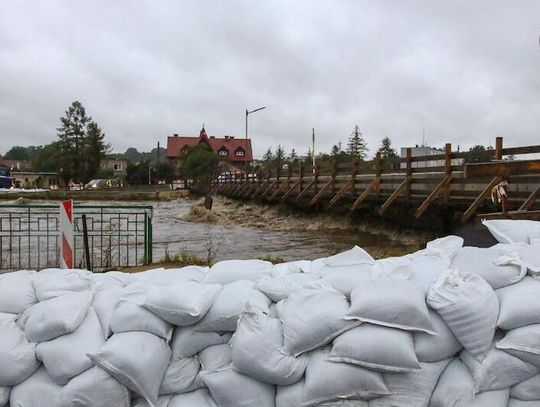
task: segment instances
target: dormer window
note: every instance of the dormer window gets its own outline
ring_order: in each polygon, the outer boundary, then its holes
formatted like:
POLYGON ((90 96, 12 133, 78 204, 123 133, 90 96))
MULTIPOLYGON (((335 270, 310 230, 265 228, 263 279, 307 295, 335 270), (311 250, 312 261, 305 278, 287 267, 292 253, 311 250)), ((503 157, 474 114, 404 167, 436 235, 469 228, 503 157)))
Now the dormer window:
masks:
POLYGON ((245 154, 243 149, 242 148, 238 148, 235 152, 235 155, 238 157, 243 157, 244 155, 245 154))
POLYGON ((228 156, 228 150, 225 148, 223 148, 218 151, 219 156, 226 157, 224 156, 228 156))

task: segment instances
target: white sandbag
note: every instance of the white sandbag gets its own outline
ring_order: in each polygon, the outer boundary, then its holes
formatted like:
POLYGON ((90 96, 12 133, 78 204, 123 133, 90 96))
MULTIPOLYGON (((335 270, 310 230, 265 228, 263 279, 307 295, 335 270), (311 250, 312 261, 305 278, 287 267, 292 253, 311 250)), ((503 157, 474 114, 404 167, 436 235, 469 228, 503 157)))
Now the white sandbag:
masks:
POLYGON ((329 354, 329 348, 324 348, 311 353, 306 370, 303 401, 302 406, 308 407, 315 406, 325 402, 336 401, 343 399, 370 399, 390 394, 384 382, 382 374, 380 373, 347 363, 336 363, 328 360, 329 354))
POLYGON ((170 359, 170 349, 162 338, 146 332, 126 332, 113 335, 99 351, 87 354, 89 358, 98 366, 106 371, 117 380, 131 390, 145 398, 152 407, 157 401, 159 389, 170 359))
POLYGON ((197 325, 195 329, 204 332, 212 332, 235 331, 238 319, 248 303, 264 312, 268 313, 268 308, 271 301, 263 294, 254 288, 256 283, 246 280, 241 280, 226 285, 217 297, 212 306, 201 321, 197 325))
POLYGON ((407 372, 420 368, 414 349, 412 333, 402 330, 365 323, 342 334, 334 340, 331 353, 328 359, 334 362, 344 362, 384 372, 407 372))
POLYGON ((10 392, 11 388, 6 386, 0 386, 0 407, 6 407, 9 403, 10 392))
POLYGON ((501 329, 509 330, 531 324, 536 324, 540 323, 540 279, 532 277, 527 277, 518 283, 507 287, 502 288, 496 291, 500 302, 500 309, 497 324, 501 329))
POLYGON ((209 346, 224 344, 228 343, 231 337, 232 333, 204 332, 196 331, 194 327, 176 327, 171 342, 172 356, 171 361, 177 361, 181 359, 193 356, 209 346))
POLYGON ((277 308, 278 315, 283 325, 284 344, 283 351, 289 354, 295 356, 327 344, 340 334, 358 325, 358 321, 349 321, 343 320, 350 305, 345 296, 321 281, 313 281, 301 289, 290 294, 288 298, 278 303, 277 308))
POLYGON ((441 257, 445 257, 451 260, 457 252, 462 248, 465 240, 461 237, 453 235, 449 235, 441 238, 438 238, 427 243, 426 248, 421 252, 439 255, 441 257))
POLYGON ((90 308, 84 320, 76 330, 69 334, 63 335, 53 340, 39 343, 36 347, 36 358, 43 363, 49 375, 54 382, 60 385, 65 385, 72 378, 91 368, 93 364, 86 354, 87 353, 96 351, 102 347, 105 341, 98 318, 92 308, 90 308))
POLYGON ((201 366, 201 370, 209 372, 219 370, 228 366, 232 363, 232 347, 228 344, 218 345, 210 346, 200 351, 199 355, 199 359, 201 366))
POLYGON ((515 329, 508 332, 504 338, 497 343, 497 347, 526 362, 535 366, 540 369, 540 324, 534 324, 515 329))
POLYGON ((94 292, 116 288, 121 288, 126 286, 133 282, 132 274, 116 271, 111 271, 104 273, 97 273, 93 274, 90 286, 94 292))
POLYGON ((450 260, 448 256, 442 256, 439 252, 425 249, 425 250, 404 256, 387 258, 376 260, 372 273, 375 279, 382 279, 403 280, 408 281, 419 287, 426 294, 430 288, 448 268, 450 264, 450 260))
POLYGON ((35 353, 35 344, 28 342, 22 330, 16 324, 11 316, 7 314, 0 314, 0 386, 13 386, 25 380, 38 369, 40 363, 36 360, 35 353))
POLYGON ((532 365, 528 364, 504 351, 500 350, 493 346, 488 353, 483 361, 479 363, 467 350, 461 351, 460 358, 467 367, 473 378, 476 392, 481 392, 491 390, 499 390, 508 388, 518 383, 528 379, 538 373, 538 369, 532 365))
POLYGON ((507 407, 539 407, 540 405, 540 400, 532 401, 524 401, 512 398, 510 398, 508 402, 508 403, 507 407))
POLYGON ((207 389, 200 389, 195 391, 187 393, 176 395, 172 397, 167 407, 217 407, 217 405, 211 397, 207 389))
POLYGON ((363 249, 355 245, 352 249, 348 250, 326 258, 323 261, 325 265, 332 267, 336 267, 357 265, 366 264, 372 265, 376 262, 371 255, 363 249))
POLYGON ((348 298, 350 298, 351 292, 356 286, 371 279, 373 268, 373 264, 362 264, 360 265, 355 265, 336 267, 323 267, 318 273, 321 277, 322 281, 326 282, 327 284, 343 294, 348 298))
POLYGON ((327 402, 319 404, 318 407, 368 407, 369 405, 368 401, 360 400, 338 400, 340 401, 327 402))
POLYGON ((89 291, 68 294, 53 298, 36 304, 29 308, 18 317, 16 321, 19 326, 23 329, 28 340, 32 342, 41 342, 51 340, 74 331, 83 321, 92 302, 92 293, 89 291))
POLYGON ((276 407, 297 407, 302 405, 303 396, 305 383, 303 379, 293 384, 286 386, 276 386, 276 407))
POLYGON ((434 329, 431 322, 423 290, 410 281, 381 278, 361 283, 355 287, 351 294, 351 306, 345 318, 351 320, 357 320, 384 326, 413 331, 419 331, 434 334, 434 329))
POLYGON ((481 277, 488 282, 493 289, 504 287, 518 282, 524 278, 527 272, 527 268, 523 265, 518 253, 505 247, 507 245, 498 245, 488 248, 464 247, 452 258, 451 268, 456 269, 462 273, 473 272, 481 277))
POLYGON ((172 398, 172 395, 162 395, 164 396, 159 396, 157 400, 153 405, 143 398, 138 397, 138 398, 133 399, 132 403, 132 407, 168 407, 170 402, 172 398))
POLYGON ((213 398, 220 407, 275 407, 275 386, 258 381, 248 376, 243 375, 235 371, 231 368, 227 368, 219 371, 207 373, 203 375, 203 382, 208 387, 213 398))
POLYGON ((160 386, 159 393, 160 395, 167 394, 174 394, 190 392, 202 387, 201 379, 198 376, 200 369, 200 364, 197 357, 190 357, 169 364, 166 371, 160 386))
POLYGON ((408 373, 387 373, 383 376, 391 395, 370 401, 370 407, 428 407, 432 393, 440 376, 451 360, 447 359, 433 363, 421 363, 421 369, 415 370, 408 373))
POLYGON ((143 303, 143 307, 149 310, 161 318, 170 323, 179 326, 185 326, 194 324, 203 318, 212 305, 222 289, 222 285, 212 284, 202 284, 191 281, 187 281, 171 285, 150 289, 147 294, 143 303))
POLYGON ((0 312, 17 314, 21 313, 38 301, 35 292, 32 280, 36 273, 33 271, 18 271, 0 275, 0 312))
POLYGON ((132 283, 126 288, 124 293, 118 300, 117 304, 110 321, 110 328, 113 333, 118 333, 136 331, 148 332, 161 337, 168 341, 171 337, 173 328, 170 324, 142 306, 147 293, 147 286, 143 283, 132 283))
POLYGON ((12 388, 10 395, 10 407, 47 407, 56 406, 56 399, 61 387, 54 383, 47 373, 44 367, 40 368, 26 380, 12 388))
POLYGON ((475 358, 482 359, 490 349, 495 332, 499 309, 498 297, 487 282, 474 273, 463 273, 456 270, 450 270, 433 285, 428 294, 427 300, 430 306, 438 312, 458 340, 475 358))
POLYGON ((37 298, 40 302, 68 294, 79 292, 83 292, 89 290, 93 274, 86 270, 72 269, 68 270, 64 269, 45 269, 38 272, 33 280, 33 282, 37 298))
POLYGON ((487 227, 491 234, 501 243, 518 243, 520 242, 528 244, 533 240, 540 238, 540 222, 528 220, 482 220, 483 225, 487 227))
POLYGON ((110 326, 110 322, 116 308, 119 299, 124 292, 124 289, 120 287, 111 288, 97 291, 94 296, 92 305, 97 315, 101 325, 104 336, 108 339, 112 334, 112 330, 110 326))
POLYGON ((518 244, 512 244, 512 247, 515 252, 517 252, 522 265, 527 267, 528 273, 530 275, 538 277, 540 276, 540 257, 538 254, 540 251, 540 239, 535 239, 529 244, 520 243, 518 244))
POLYGON ((247 280, 255 282, 265 276, 270 276, 272 272, 273 266, 271 262, 254 259, 252 260, 227 260, 219 262, 213 265, 203 278, 202 282, 208 284, 217 284, 226 285, 241 280, 247 280))
POLYGON ((272 277, 282 277, 294 273, 294 274, 301 273, 310 273, 311 269, 311 261, 305 260, 298 260, 300 261, 295 261, 283 263, 274 264, 271 273, 272 277))
POLYGON ((466 406, 471 407, 507 407, 509 399, 510 389, 503 389, 501 390, 488 391, 477 394, 471 402, 466 406))
POLYGON ((540 374, 538 374, 513 386, 510 393, 511 397, 521 400, 525 401, 529 401, 540 400, 540 374))
POLYGON ((255 288, 264 294, 274 302, 278 302, 288 297, 293 292, 298 290, 308 283, 319 278, 316 274, 310 273, 292 273, 280 277, 264 278, 260 279, 256 284, 255 288))
POLYGON ((283 341, 283 332, 280 320, 269 316, 260 310, 249 305, 239 318, 237 329, 231 341, 233 366, 235 370, 258 380, 272 384, 283 385, 289 385, 298 381, 303 376, 308 359, 304 356, 295 357, 282 353, 283 341))
POLYGON ((420 362, 434 362, 452 357, 462 349, 461 345, 439 314, 433 310, 429 310, 431 321, 436 335, 429 334, 422 332, 415 332, 413 336, 415 352, 420 362))
POLYGON ((472 403, 475 393, 474 383, 472 377, 467 368, 459 359, 454 359, 446 368, 441 375, 433 392, 429 406, 431 407, 468 406, 472 403))
POLYGON ((181 268, 159 268, 133 274, 133 279, 137 281, 143 281, 151 285, 164 286, 179 283, 185 281, 189 281, 200 282, 205 276, 209 269, 208 267, 196 266, 189 266, 181 268))
POLYGON ((59 390, 56 407, 130 407, 131 403, 131 394, 129 390, 106 372, 96 366, 75 377, 59 390))

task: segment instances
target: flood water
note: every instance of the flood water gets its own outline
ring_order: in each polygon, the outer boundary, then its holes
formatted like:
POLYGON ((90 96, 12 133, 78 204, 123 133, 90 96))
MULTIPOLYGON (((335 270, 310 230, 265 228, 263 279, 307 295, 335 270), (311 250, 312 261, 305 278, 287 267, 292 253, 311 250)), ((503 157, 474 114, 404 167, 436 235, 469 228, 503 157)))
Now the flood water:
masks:
POLYGON ((157 202, 153 204, 154 210, 153 228, 154 232, 154 261, 158 261, 164 254, 167 249, 171 255, 184 251, 196 253, 203 258, 207 257, 209 244, 216 250, 215 260, 260 258, 269 255, 282 258, 286 260, 313 259, 330 255, 350 248, 355 245, 366 248, 373 247, 401 246, 400 242, 392 242, 385 236, 362 232, 355 233, 341 230, 319 231, 301 229, 284 231, 253 227, 189 222, 183 219, 189 212, 193 202, 184 200, 157 202))
MULTIPOLYGON (((115 224, 130 228, 119 218, 126 210, 122 206, 153 206, 153 262, 163 261, 168 253, 170 257, 183 253, 192 253, 203 259, 208 259, 214 262, 227 259, 277 258, 286 260, 314 259, 334 254, 357 245, 367 250, 385 248, 404 248, 405 244, 388 239, 385 235, 339 229, 312 230, 287 224, 283 229, 283 218, 279 228, 271 228, 272 216, 253 226, 193 222, 185 220, 195 202, 185 200, 138 202, 100 202, 94 201, 76 202, 84 205, 113 206, 110 223, 102 224, 90 242, 93 268, 104 268, 130 266, 142 262, 144 245, 141 225, 138 238, 122 238, 119 228, 115 229, 115 224)), ((0 270, 11 269, 57 267, 59 263, 58 232, 45 233, 45 224, 48 230, 58 231, 57 210, 48 208, 49 214, 36 209, 25 209, 26 205, 55 204, 59 202, 26 200, 16 209, 3 211, 0 204, 0 270)), ((82 267, 83 251, 82 236, 80 232, 75 240, 75 256, 82 267)), ((88 212, 89 223, 93 216, 88 212)), ((79 231, 79 225, 74 228, 79 231)))

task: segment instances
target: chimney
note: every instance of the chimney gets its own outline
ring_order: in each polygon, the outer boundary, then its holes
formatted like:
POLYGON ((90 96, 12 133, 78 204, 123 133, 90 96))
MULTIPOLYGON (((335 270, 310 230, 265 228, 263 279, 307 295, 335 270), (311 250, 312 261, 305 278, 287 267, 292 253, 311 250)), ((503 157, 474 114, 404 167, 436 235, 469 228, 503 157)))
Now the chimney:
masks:
POLYGON ((176 133, 172 135, 175 137, 178 137, 178 134, 176 133))
POLYGON ((234 136, 230 136, 230 139, 234 139, 234 136))
POLYGON ((224 136, 225 140, 228 140, 230 138, 228 137, 230 136, 226 135, 224 136))
POLYGON ((215 139, 215 136, 210 136, 210 139, 215 139))

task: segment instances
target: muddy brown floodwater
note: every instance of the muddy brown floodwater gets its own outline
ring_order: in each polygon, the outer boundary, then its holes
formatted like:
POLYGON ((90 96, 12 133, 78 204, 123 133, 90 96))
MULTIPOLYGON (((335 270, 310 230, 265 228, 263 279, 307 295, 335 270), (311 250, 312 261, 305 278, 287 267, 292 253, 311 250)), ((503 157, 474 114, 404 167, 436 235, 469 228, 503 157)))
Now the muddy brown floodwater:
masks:
POLYGON ((194 201, 188 200, 153 202, 154 208, 153 230, 154 234, 154 261, 160 261, 167 251, 172 255, 184 252, 194 253, 206 259, 209 248, 215 252, 214 260, 259 258, 269 256, 280 258, 286 260, 313 259, 330 255, 357 245, 366 249, 376 257, 401 254, 418 248, 421 243, 417 237, 400 235, 395 233, 374 233, 334 219, 320 218, 306 218, 300 215, 280 215, 276 210, 263 207, 241 205, 225 201, 217 201, 214 206, 214 211, 218 216, 210 216, 209 220, 204 215, 199 217, 193 214, 194 201))

